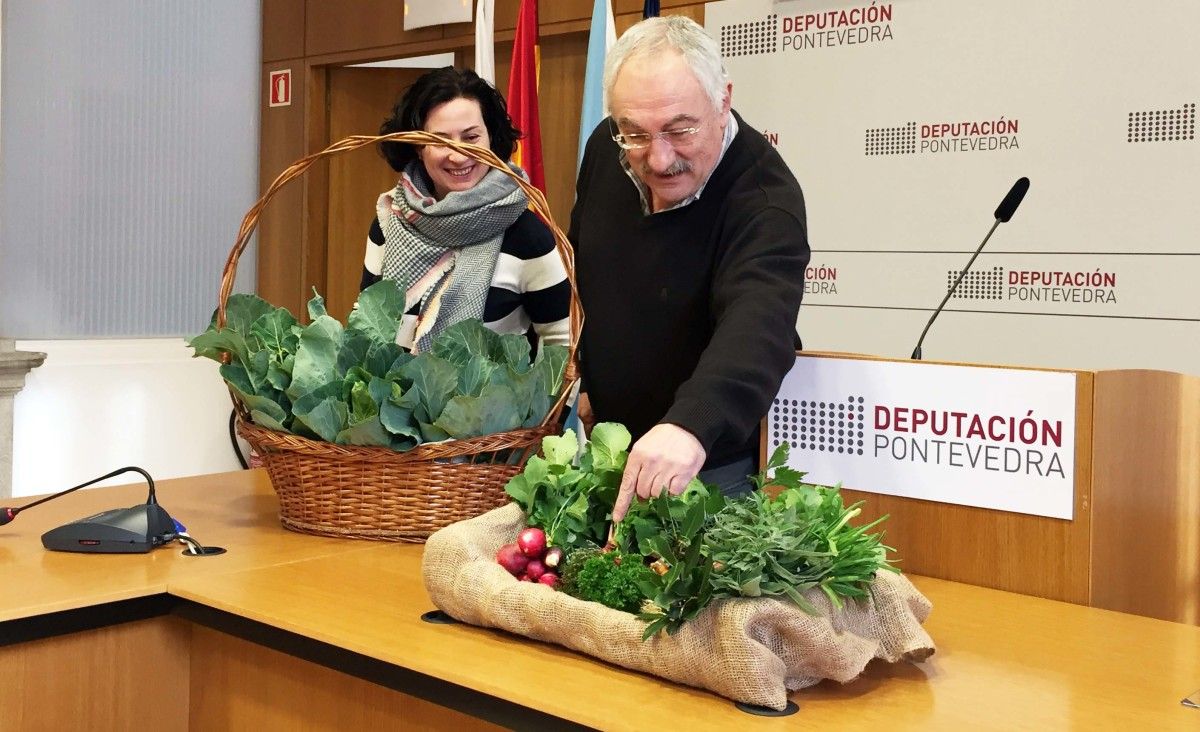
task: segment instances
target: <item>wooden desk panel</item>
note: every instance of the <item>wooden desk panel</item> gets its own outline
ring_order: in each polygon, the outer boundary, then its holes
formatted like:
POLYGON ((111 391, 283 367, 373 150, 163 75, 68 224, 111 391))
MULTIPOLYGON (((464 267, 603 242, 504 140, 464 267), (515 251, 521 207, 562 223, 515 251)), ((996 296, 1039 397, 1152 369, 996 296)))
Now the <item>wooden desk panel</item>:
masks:
POLYGON ((1056 729, 1068 728, 1200 729, 1200 711, 1181 707, 1180 700, 1200 687, 1200 628, 927 578, 912 578, 935 604, 928 626, 939 651, 927 664, 873 665, 863 679, 848 685, 825 684, 793 694, 802 712, 786 719, 751 719, 719 697, 604 664, 560 648, 466 625, 440 626, 420 622, 419 615, 432 607, 420 581, 420 546, 382 546, 368 551, 216 577, 191 577, 170 584, 172 594, 505 699, 529 705, 580 724, 605 729, 725 729, 753 724, 754 728, 905 729, 921 728, 1056 729))
POLYGON ((162 617, 24 643, 0 648, 0 730, 116 730, 140 728, 151 730, 186 730, 188 725, 190 624, 176 618, 162 617))
POLYGON ((199 625, 193 629, 193 645, 191 654, 189 728, 193 730, 416 730, 446 729, 459 731, 504 729, 467 715, 307 661, 199 625))

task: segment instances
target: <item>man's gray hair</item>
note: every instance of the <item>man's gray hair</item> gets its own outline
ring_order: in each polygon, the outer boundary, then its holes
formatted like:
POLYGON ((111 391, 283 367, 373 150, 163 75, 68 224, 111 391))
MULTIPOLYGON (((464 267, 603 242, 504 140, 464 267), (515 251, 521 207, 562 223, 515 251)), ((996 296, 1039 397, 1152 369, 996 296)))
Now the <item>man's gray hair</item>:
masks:
POLYGON ((608 53, 603 80, 606 110, 611 114, 611 97, 613 86, 622 67, 631 58, 657 55, 665 51, 675 51, 681 55, 710 99, 714 109, 719 111, 723 102, 728 77, 722 62, 718 44, 698 23, 684 16, 666 16, 646 19, 634 25, 619 38, 608 53))

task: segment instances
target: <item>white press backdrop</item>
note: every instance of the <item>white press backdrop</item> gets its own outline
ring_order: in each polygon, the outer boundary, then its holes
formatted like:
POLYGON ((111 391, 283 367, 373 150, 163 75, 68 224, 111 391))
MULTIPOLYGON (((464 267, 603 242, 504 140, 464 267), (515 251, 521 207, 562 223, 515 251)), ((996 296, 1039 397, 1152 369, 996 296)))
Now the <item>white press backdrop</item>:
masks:
POLYGON ((1011 223, 1002 224, 925 342, 926 358, 1073 368, 1158 368, 1200 375, 1200 301, 1192 286, 1200 272, 1200 145, 1195 136, 1196 103, 1200 101, 1200 70, 1191 36, 1200 24, 1200 3, 1190 0, 1137 3, 1127 0, 1011 0, 1001 3, 922 0, 887 2, 728 0, 706 5, 706 28, 720 43, 734 87, 733 104, 751 126, 767 135, 796 174, 805 192, 813 256, 799 328, 807 348, 906 357, 931 312, 991 224, 993 211, 1013 181, 1025 175, 1033 185, 1011 223))

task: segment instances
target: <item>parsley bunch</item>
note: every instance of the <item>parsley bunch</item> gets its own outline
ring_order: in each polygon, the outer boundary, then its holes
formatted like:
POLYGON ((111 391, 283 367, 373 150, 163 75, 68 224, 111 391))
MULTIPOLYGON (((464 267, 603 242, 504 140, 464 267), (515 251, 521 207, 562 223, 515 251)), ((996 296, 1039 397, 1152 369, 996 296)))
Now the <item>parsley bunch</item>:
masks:
POLYGON ((586 558, 574 579, 574 595, 580 599, 598 602, 612 608, 636 614, 645 598, 642 587, 653 572, 643 564, 641 555, 623 555, 616 551, 596 553, 586 558))

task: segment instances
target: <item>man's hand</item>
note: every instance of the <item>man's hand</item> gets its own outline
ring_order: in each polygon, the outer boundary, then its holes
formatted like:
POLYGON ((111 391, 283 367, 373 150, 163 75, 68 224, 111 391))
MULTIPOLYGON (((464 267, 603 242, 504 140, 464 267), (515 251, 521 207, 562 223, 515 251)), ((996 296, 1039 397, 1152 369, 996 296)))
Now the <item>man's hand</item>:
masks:
POLYGON ((590 434, 595 423, 595 418, 591 408, 590 401, 586 392, 580 392, 577 399, 576 406, 576 412, 579 419, 585 429, 587 434, 590 434))
POLYGON ((613 514, 613 523, 619 522, 627 512, 635 495, 640 498, 646 499, 659 495, 665 487, 673 496, 682 493, 690 481, 698 474, 706 459, 706 452, 696 437, 683 428, 670 424, 658 424, 635 443, 630 451, 613 514))

